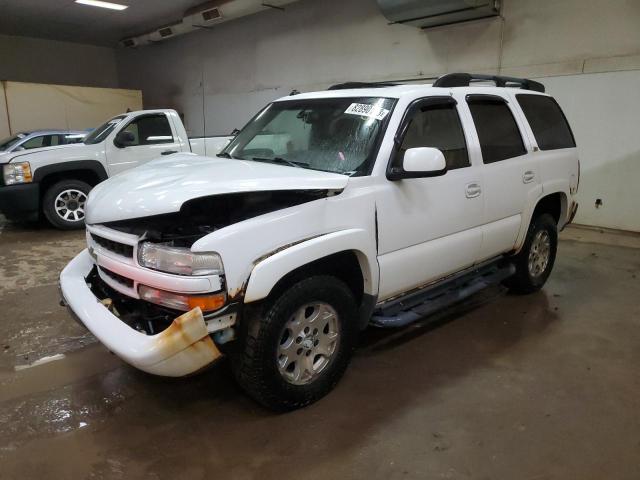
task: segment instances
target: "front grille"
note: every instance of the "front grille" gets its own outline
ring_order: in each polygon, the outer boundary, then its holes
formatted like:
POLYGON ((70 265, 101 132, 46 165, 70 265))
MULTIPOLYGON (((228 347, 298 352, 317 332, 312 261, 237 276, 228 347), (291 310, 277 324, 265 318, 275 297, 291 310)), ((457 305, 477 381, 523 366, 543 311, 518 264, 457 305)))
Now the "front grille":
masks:
POLYGON ((107 276, 117 282, 129 288, 133 288, 134 284, 133 280, 125 277, 109 270, 103 267, 100 267, 100 270, 107 276))
POLYGON ((91 233, 91 236, 94 242, 99 245, 103 248, 107 250, 122 256, 129 258, 133 258, 133 246, 107 239, 91 233))

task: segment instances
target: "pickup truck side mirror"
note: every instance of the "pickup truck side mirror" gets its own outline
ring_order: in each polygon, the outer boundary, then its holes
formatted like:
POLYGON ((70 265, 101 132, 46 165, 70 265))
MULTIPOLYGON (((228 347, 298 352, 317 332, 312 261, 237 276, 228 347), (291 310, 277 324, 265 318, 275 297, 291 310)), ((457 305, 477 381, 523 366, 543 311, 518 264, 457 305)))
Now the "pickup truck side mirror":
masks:
POLYGON ((445 174, 447 170, 446 162, 443 153, 438 149, 430 147, 417 147, 406 150, 403 160, 402 168, 393 168, 389 173, 388 178, 391 180, 397 180, 411 178, 422 178, 440 176, 445 174))
POLYGON ((123 130, 118 133, 115 138, 114 143, 118 148, 124 148, 128 146, 131 146, 135 144, 135 137, 133 133, 129 131, 123 130))

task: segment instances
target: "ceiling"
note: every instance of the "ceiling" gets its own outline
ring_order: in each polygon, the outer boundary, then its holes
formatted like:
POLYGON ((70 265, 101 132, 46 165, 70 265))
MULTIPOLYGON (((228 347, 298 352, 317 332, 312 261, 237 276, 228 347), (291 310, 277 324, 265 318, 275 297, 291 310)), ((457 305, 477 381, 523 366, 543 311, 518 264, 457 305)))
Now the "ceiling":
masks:
POLYGON ((0 0, 0 34, 41 38, 107 46, 115 46, 120 39, 146 32, 163 25, 181 19, 185 11, 191 7, 204 3, 204 0, 111 0, 129 6, 126 10, 116 11, 76 4, 73 0, 0 0))

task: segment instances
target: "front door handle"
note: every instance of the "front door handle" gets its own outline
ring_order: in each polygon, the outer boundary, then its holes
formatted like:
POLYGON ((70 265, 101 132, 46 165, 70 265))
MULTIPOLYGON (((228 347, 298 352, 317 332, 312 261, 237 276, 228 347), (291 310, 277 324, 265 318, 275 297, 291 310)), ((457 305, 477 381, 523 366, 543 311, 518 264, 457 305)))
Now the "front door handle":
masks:
POLYGON ((465 193, 467 198, 473 198, 478 197, 481 193, 481 187, 479 183, 474 182, 466 185, 465 189, 465 193))
POLYGON ((526 171, 523 175, 523 183, 531 183, 535 178, 535 172, 531 171, 526 171))
POLYGON ((178 153, 178 151, 174 150, 169 150, 161 152, 161 155, 170 155, 176 153, 178 153))

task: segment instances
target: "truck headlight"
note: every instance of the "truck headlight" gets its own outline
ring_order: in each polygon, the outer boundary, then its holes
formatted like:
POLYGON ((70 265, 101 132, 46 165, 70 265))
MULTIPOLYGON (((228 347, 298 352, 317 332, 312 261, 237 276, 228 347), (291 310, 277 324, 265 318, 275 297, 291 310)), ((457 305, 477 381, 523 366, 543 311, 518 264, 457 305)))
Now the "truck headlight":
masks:
POLYGON ((221 257, 216 253, 193 253, 189 248, 175 247, 166 244, 158 243, 144 242, 139 245, 138 252, 138 261, 142 266, 156 270, 174 274, 198 276, 205 275, 219 275, 224 273, 221 257))
POLYGON ((28 183, 32 182, 32 174, 30 166, 28 162, 20 162, 16 163, 10 163, 3 166, 4 185, 10 185, 28 183))

